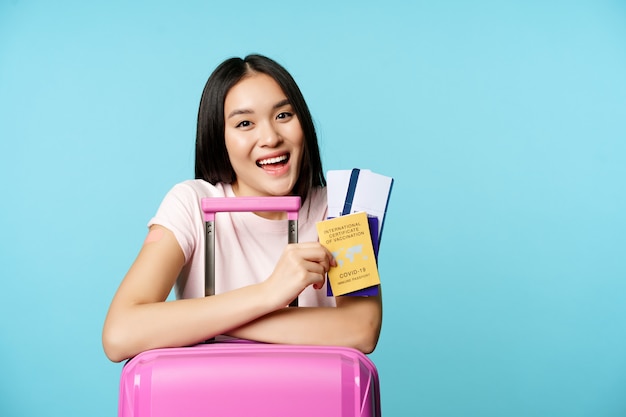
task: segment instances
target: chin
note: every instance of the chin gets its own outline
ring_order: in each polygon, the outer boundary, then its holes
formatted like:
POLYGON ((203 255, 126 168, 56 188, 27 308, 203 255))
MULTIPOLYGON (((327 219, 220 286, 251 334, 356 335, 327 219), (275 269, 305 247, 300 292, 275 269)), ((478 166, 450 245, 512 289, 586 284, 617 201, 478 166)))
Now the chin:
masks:
POLYGON ((273 187, 268 190, 270 195, 277 196, 287 196, 292 194, 294 187, 295 184, 289 184, 288 186, 282 187, 273 187))

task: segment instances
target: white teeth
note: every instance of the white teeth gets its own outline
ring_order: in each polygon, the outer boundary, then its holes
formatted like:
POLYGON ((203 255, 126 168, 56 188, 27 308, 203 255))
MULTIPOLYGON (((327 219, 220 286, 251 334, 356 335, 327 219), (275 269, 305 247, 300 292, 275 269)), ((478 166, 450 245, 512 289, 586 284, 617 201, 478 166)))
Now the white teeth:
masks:
POLYGON ((265 165, 278 163, 284 161, 288 159, 287 155, 282 155, 282 156, 260 160, 258 162, 259 165, 265 165))

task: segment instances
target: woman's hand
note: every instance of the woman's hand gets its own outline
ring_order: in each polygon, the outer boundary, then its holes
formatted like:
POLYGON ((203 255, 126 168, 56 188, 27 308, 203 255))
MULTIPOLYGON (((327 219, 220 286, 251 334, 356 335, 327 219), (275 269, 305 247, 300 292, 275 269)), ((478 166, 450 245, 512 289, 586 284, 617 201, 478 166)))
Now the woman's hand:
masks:
POLYGON ((273 272, 265 282, 269 294, 275 297, 276 308, 281 308, 287 305, 292 301, 307 287, 312 284, 315 289, 321 289, 324 283, 326 274, 331 266, 337 265, 332 255, 327 249, 317 242, 289 244, 284 250, 273 272))

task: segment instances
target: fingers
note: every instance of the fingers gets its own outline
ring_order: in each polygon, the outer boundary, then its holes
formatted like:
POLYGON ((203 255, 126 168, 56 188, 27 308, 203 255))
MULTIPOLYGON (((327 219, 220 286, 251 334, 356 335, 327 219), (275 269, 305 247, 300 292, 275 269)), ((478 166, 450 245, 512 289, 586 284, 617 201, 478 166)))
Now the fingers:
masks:
POLYGON ((330 251, 318 243, 316 242, 310 242, 306 243, 301 243, 288 245, 288 246, 285 250, 288 256, 292 256, 297 259, 301 259, 307 262, 312 262, 308 265, 307 269, 312 272, 316 272, 323 275, 332 267, 336 266, 336 262, 330 251), (321 270, 316 266, 321 266, 321 270))
POLYGON ((291 244, 286 247, 281 257, 272 274, 269 278, 269 282, 285 291, 287 296, 296 296, 307 287, 312 285, 316 289, 321 289, 324 285, 326 274, 335 263, 331 253, 317 242, 303 243, 291 244))
POLYGON ((306 269, 308 272, 308 276, 306 281, 311 283, 315 289, 322 289, 328 269, 328 267, 316 262, 310 262, 306 265, 306 269))
POLYGON ((293 249, 302 250, 302 253, 305 258, 312 261, 317 262, 325 263, 327 265, 335 266, 336 264, 331 252, 319 243, 317 242, 308 242, 304 243, 290 244, 287 248, 293 249))

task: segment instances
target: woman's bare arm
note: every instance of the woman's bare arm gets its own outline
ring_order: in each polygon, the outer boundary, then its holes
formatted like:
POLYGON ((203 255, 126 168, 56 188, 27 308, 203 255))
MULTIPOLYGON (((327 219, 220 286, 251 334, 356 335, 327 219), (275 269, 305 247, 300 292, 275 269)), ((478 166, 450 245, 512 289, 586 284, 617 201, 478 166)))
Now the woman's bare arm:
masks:
POLYGON ((121 361, 150 348, 184 346, 194 344, 242 326, 263 316, 283 308, 305 288, 310 285, 321 286, 326 272, 334 261, 328 251, 315 242, 287 246, 272 275, 264 282, 210 297, 165 302, 184 264, 184 255, 172 232, 156 224, 151 230, 138 256, 122 282, 112 301, 103 329, 103 345, 106 355, 113 361, 121 361))
POLYGON ((103 330, 103 346, 106 354, 112 361, 120 361, 133 356, 140 352, 151 348, 190 345, 201 341, 258 317, 268 312, 268 303, 259 294, 259 289, 248 287, 215 297, 183 300, 171 302, 165 301, 184 263, 183 253, 171 232, 159 226, 153 226, 150 233, 156 233, 162 236, 157 240, 145 243, 115 295, 106 318, 103 330))
POLYGON ((371 353, 375 348, 378 341, 382 323, 382 296, 356 297, 349 296, 337 297, 337 307, 312 307, 284 308, 263 316, 256 320, 229 332, 231 336, 265 342, 274 343, 319 345, 332 345, 352 347, 366 353, 371 353))

